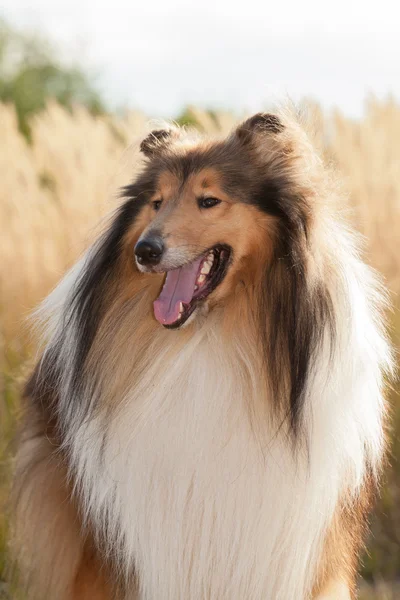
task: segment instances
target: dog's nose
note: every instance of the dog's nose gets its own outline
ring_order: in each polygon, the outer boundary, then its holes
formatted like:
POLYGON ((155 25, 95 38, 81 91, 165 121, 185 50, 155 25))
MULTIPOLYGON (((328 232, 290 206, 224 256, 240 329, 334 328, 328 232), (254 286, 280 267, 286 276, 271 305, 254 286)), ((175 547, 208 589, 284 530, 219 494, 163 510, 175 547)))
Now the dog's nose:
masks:
POLYGON ((146 238, 138 242, 135 247, 135 253, 138 262, 142 265, 155 265, 159 263, 161 259, 162 255, 164 251, 164 245, 162 239, 159 237, 152 237, 150 238, 146 238))

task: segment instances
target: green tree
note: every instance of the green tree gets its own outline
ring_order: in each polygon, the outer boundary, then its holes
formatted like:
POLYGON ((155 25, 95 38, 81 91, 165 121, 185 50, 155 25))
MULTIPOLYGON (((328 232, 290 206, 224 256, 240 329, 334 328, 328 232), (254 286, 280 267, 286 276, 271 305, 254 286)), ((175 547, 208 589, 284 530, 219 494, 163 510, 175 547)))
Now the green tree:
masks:
POLYGON ((15 106, 21 131, 30 139, 29 118, 34 114, 44 108, 47 100, 53 98, 66 107, 70 109, 75 102, 84 105, 93 113, 97 114, 104 111, 104 105, 96 88, 92 77, 78 67, 65 65, 60 59, 56 49, 44 38, 34 33, 19 31, 10 27, 6 22, 0 20, 0 101, 7 102, 12 102, 15 106))

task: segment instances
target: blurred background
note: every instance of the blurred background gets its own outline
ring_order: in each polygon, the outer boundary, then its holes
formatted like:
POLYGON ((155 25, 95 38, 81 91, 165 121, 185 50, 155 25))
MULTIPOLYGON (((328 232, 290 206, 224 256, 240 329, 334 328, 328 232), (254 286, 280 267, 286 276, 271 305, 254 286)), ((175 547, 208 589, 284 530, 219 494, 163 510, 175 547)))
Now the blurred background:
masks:
MULTIPOLYGON (((127 182, 134 169, 130 143, 146 130, 150 118, 166 118, 210 132, 226 131, 251 111, 268 110, 275 103, 292 100, 313 124, 316 141, 327 161, 336 165, 349 199, 349 216, 366 238, 365 259, 384 275, 395 308, 388 316, 396 349, 400 339, 400 65, 400 25, 394 0, 372 3, 350 0, 327 4, 311 0, 300 3, 282 1, 271 7, 267 2, 252 0, 235 4, 228 0, 192 4, 176 0, 149 0, 145 8, 119 0, 108 3, 92 0, 2 0, 0 11, 0 351, 0 598, 21 598, 6 577, 8 519, 6 506, 12 462, 12 440, 19 414, 20 387, 32 362, 35 342, 26 325, 29 312, 43 298, 92 239, 99 219, 115 205, 119 185, 127 182)), ((361 598, 371 600, 400 600, 400 400, 395 386, 390 392, 392 412, 390 456, 381 499, 372 520, 372 531, 362 563, 361 598)))

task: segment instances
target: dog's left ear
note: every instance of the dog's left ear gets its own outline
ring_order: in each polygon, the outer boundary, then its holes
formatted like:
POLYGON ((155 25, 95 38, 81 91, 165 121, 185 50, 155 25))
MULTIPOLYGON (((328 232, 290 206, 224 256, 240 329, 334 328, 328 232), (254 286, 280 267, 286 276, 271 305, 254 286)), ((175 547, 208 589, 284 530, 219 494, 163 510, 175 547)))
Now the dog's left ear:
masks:
POLYGON ((140 150, 144 153, 146 157, 151 158, 155 156, 164 150, 168 145, 172 138, 173 130, 171 129, 163 129, 159 130, 154 130, 141 142, 140 146, 140 150))
POLYGON ((249 142, 253 137, 254 133, 262 133, 279 134, 284 130, 284 126, 278 116, 270 113, 257 113, 239 125, 236 131, 237 137, 244 143, 249 142))

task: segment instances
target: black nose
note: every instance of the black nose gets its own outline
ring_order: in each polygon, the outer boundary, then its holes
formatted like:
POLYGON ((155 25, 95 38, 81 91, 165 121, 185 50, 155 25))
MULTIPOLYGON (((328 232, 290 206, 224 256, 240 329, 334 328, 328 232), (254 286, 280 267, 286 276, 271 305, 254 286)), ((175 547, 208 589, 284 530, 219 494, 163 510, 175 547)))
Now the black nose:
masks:
POLYGON ((142 265, 155 265, 159 263, 164 250, 164 245, 162 239, 159 237, 152 237, 150 238, 146 238, 138 242, 135 247, 135 253, 138 262, 142 265))

